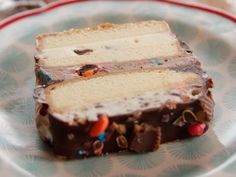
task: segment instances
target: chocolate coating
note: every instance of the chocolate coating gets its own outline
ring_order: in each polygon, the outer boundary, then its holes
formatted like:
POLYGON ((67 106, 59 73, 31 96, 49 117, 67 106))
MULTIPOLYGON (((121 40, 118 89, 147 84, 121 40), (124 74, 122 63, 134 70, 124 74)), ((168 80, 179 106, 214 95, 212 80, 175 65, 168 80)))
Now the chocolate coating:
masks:
MULTIPOLYGON (((82 158, 86 156, 95 156, 104 154, 124 151, 149 152, 158 149, 161 143, 164 143, 187 138, 191 137, 187 130, 188 126, 193 124, 193 122, 187 122, 182 126, 180 126, 173 124, 182 114, 184 110, 189 109, 195 114, 201 111, 204 112, 204 117, 199 118, 196 122, 202 122, 208 125, 211 121, 207 114, 201 101, 198 100, 188 104, 178 104, 175 109, 170 109, 166 107, 153 110, 149 110, 141 113, 140 117, 135 117, 135 113, 127 115, 119 115, 109 118, 109 126, 105 133, 106 135, 103 143, 101 153, 97 153, 93 145, 96 141, 100 141, 98 137, 89 137, 89 131, 93 123, 94 122, 87 122, 83 124, 71 125, 56 118, 49 114, 50 129, 53 139, 52 144, 55 154, 69 158, 82 158), (117 143, 117 139, 122 136, 123 138, 123 143, 126 143, 124 137, 127 141, 127 144, 123 144, 123 146, 117 143), (146 126, 145 131, 141 130, 135 132, 135 126, 146 126), (124 125, 127 131, 119 131, 116 125, 124 125), (137 143, 137 138, 146 138, 149 137, 148 141, 142 141, 142 143, 137 143), (167 115, 169 115, 169 120, 164 122, 161 120, 167 115), (78 153, 83 151, 85 153, 78 153)), ((211 106, 213 102, 211 98, 211 106)), ((213 106, 211 108, 213 112, 213 106)))

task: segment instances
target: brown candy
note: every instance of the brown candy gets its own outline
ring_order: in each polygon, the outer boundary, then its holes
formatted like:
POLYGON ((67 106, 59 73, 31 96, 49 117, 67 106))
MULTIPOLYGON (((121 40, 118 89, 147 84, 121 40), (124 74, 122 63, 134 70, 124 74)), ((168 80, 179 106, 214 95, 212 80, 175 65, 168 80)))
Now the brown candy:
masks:
POLYGON ((117 137, 116 140, 118 147, 122 149, 127 149, 128 147, 128 142, 125 136, 121 135, 117 137))
POLYGON ((195 113, 191 110, 189 109, 187 109, 182 112, 182 117, 185 123, 191 123, 198 122, 198 118, 195 113))
POLYGON ((185 109, 182 113, 182 115, 173 122, 173 125, 179 126, 181 127, 187 124, 194 124, 200 122, 207 122, 206 118, 207 116, 207 115, 203 110, 199 110, 199 111, 195 113, 190 109, 185 109))
POLYGON ((207 117, 205 112, 201 111, 198 111, 196 114, 197 117, 200 122, 205 122, 205 118, 207 117))
POLYGON ((102 153, 103 147, 104 149, 104 144, 98 140, 97 140, 93 143, 92 147, 93 145, 94 154, 97 155, 101 155, 102 153))
POLYGON ((144 128, 143 125, 141 125, 135 124, 134 127, 134 132, 137 133, 143 131, 144 128))
POLYGON ((135 152, 140 153, 148 152, 157 150, 159 148, 161 141, 161 128, 159 127, 154 127, 150 125, 144 123, 140 125, 135 125, 134 128, 133 135, 131 139, 131 143, 129 149, 135 152))
POLYGON ((123 124, 118 124, 114 122, 113 121, 113 125, 112 125, 115 129, 120 135, 126 134, 126 126, 123 124))

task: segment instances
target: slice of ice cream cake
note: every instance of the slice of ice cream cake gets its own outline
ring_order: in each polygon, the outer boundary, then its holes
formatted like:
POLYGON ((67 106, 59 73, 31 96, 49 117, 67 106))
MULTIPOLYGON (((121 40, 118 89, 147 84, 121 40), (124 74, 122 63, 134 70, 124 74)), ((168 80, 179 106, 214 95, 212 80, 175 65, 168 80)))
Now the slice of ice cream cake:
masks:
POLYGON ((56 154, 64 157, 77 158, 100 155, 114 152, 129 151, 140 153, 155 151, 163 143, 201 135, 207 131, 213 116, 214 103, 209 89, 213 87, 212 81, 201 68, 200 64, 189 48, 172 34, 166 22, 157 21, 142 22, 117 25, 111 24, 100 25, 94 28, 78 29, 57 33, 40 35, 37 39, 36 73, 37 83, 42 84, 36 87, 34 95, 36 102, 36 121, 39 132, 43 140, 50 142, 56 154))

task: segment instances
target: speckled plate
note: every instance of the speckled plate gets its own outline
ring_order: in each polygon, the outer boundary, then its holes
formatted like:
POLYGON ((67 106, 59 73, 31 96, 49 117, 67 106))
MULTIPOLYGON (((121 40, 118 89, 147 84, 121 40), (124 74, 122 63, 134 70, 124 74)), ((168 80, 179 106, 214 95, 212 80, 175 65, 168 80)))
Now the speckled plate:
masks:
POLYGON ((130 2, 126 1, 106 2, 77 2, 73 0, 63 3, 53 4, 47 8, 16 16, 0 24, 0 79, 0 176, 6 177, 17 176, 40 176, 45 177, 62 176, 97 177, 101 176, 124 177, 144 177, 148 176, 155 177, 185 177, 207 176, 222 177, 235 176, 236 172, 236 24, 231 20, 213 13, 194 8, 189 8, 164 2, 130 2), (65 30, 70 28, 91 26, 103 22, 112 22, 117 23, 144 20, 148 19, 165 20, 169 22, 174 32, 191 46, 200 58, 203 65, 215 82, 213 93, 215 97, 216 105, 213 128, 204 136, 179 142, 162 145, 157 152, 139 155, 111 155, 104 157, 81 160, 65 161, 55 158, 48 147, 40 141, 34 122, 34 102, 32 98, 32 92, 35 80, 33 69, 34 65, 34 37, 39 33, 65 30))

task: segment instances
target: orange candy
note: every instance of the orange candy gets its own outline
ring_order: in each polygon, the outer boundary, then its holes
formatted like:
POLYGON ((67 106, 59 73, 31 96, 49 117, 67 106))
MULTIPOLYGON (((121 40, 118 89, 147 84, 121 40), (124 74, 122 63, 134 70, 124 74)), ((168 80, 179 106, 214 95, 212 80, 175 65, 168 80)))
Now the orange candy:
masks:
POLYGON ((102 114, 104 115, 101 115, 97 122, 91 127, 93 128, 91 128, 89 133, 91 137, 96 137, 98 136, 106 130, 109 124, 109 119, 107 115, 106 114, 102 114))
POLYGON ((94 71, 93 70, 89 70, 83 73, 82 74, 83 77, 90 77, 94 75, 94 71))

